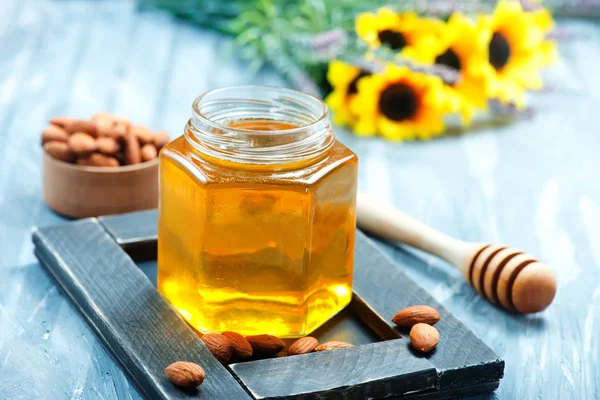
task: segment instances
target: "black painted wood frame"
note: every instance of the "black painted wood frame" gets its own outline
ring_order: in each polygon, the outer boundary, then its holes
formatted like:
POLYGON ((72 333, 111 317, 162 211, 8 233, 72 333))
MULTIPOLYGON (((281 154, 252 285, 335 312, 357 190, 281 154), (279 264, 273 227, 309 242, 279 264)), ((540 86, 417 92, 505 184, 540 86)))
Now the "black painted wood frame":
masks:
POLYGON ((122 215, 87 219, 52 227, 34 229, 33 240, 37 256, 110 353, 121 365, 141 393, 149 399, 298 399, 431 398, 460 397, 494 390, 503 376, 504 362, 476 336, 410 278, 363 234, 357 230, 355 253, 355 267, 353 309, 384 341, 326 352, 246 362, 224 367, 215 359, 195 333, 160 294, 132 260, 156 258, 157 215, 155 210, 122 215), (440 311, 441 321, 436 325, 442 338, 433 353, 423 356, 413 351, 404 331, 398 330, 390 321, 395 312, 403 307, 417 304, 431 305, 440 311), (197 391, 183 391, 171 384, 164 374, 164 367, 179 359, 201 363, 208 378, 197 391))

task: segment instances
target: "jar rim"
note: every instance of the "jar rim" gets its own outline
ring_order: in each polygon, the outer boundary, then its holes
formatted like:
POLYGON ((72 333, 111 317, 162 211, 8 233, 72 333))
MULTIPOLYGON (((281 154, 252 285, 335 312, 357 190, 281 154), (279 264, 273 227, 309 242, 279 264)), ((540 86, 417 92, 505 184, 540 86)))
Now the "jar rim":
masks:
POLYGON ((325 156, 336 140, 329 119, 329 111, 327 105, 320 99, 312 95, 288 88, 262 85, 242 85, 222 88, 209 91, 196 98, 192 105, 193 115, 186 127, 185 136, 188 142, 202 157, 214 160, 222 159, 239 164, 282 166, 291 164, 300 165, 308 165, 325 156), (296 125, 288 129, 251 129, 233 123, 250 120, 279 122, 296 125))
POLYGON ((328 123, 329 117, 329 110, 326 104, 320 99, 314 95, 289 88, 269 85, 234 85, 210 90, 202 94, 195 99, 192 105, 192 109, 196 116, 200 117, 205 123, 216 129, 233 129, 241 133, 250 133, 254 134, 262 132, 267 132, 270 134, 275 134, 278 132, 284 132, 290 134, 296 133, 308 129, 316 127, 324 121, 328 123), (256 90, 263 89, 274 90, 292 95, 303 96, 311 100, 315 100, 322 108, 322 114, 316 119, 308 124, 288 129, 261 131, 262 130, 246 129, 237 127, 233 128, 231 126, 214 121, 204 115, 199 107, 203 99, 211 95, 217 95, 232 90, 256 90))

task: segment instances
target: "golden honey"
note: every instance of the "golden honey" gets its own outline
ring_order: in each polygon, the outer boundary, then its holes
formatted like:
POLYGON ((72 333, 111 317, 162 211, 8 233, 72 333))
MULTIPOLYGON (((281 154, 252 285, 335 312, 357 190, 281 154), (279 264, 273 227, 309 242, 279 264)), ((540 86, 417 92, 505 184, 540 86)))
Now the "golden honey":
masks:
POLYGON ((267 333, 282 337, 297 337, 310 333, 347 305, 351 300, 357 169, 357 158, 350 150, 335 140, 329 124, 326 107, 316 98, 287 89, 262 87, 242 87, 210 92, 195 101, 193 115, 183 136, 168 144, 160 153, 160 188, 158 262, 158 288, 194 329, 203 332, 234 331, 245 335, 267 333))

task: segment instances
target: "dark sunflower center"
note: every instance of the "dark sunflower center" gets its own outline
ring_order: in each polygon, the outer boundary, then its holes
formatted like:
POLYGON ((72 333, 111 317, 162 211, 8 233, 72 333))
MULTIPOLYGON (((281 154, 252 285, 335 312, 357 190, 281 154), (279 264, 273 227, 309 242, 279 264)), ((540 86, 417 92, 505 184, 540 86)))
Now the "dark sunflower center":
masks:
POLYGON ((347 93, 349 95, 355 94, 358 92, 357 85, 358 81, 362 78, 370 75, 372 74, 368 71, 363 69, 361 69, 358 75, 352 80, 348 86, 347 93))
POLYGON ((381 44, 386 46, 394 50, 399 50, 407 45, 406 39, 401 32, 394 31, 387 29, 379 32, 378 37, 381 44))
POLYGON ((498 32, 495 32, 492 37, 489 44, 489 62, 494 68, 498 70, 504 67, 507 63, 510 57, 511 49, 510 51, 510 46, 507 40, 503 35, 498 32))
POLYGON ((458 71, 460 71, 461 66, 460 61, 457 55, 451 49, 447 49, 444 53, 436 57, 435 63, 439 65, 444 65, 448 67, 452 68, 458 71))
POLYGON ((395 121, 402 121, 410 118, 416 114, 419 106, 419 97, 411 87, 405 84, 400 83, 389 86, 381 92, 378 105, 380 112, 389 119, 395 121))

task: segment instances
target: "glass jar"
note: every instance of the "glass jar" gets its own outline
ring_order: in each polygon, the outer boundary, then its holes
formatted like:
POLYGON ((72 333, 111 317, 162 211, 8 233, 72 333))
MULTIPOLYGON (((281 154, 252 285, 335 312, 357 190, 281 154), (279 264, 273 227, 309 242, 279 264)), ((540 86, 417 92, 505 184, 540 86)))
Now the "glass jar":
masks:
POLYGON ((167 145, 160 153, 160 182, 158 246, 158 288, 188 322, 200 332, 234 331, 246 335, 267 333, 281 337, 299 337, 310 333, 346 306, 351 301, 357 177, 357 156, 334 138, 326 105, 315 97, 285 88, 254 86, 242 86, 211 91, 196 99, 192 108, 193 114, 185 129, 184 135, 167 145))

